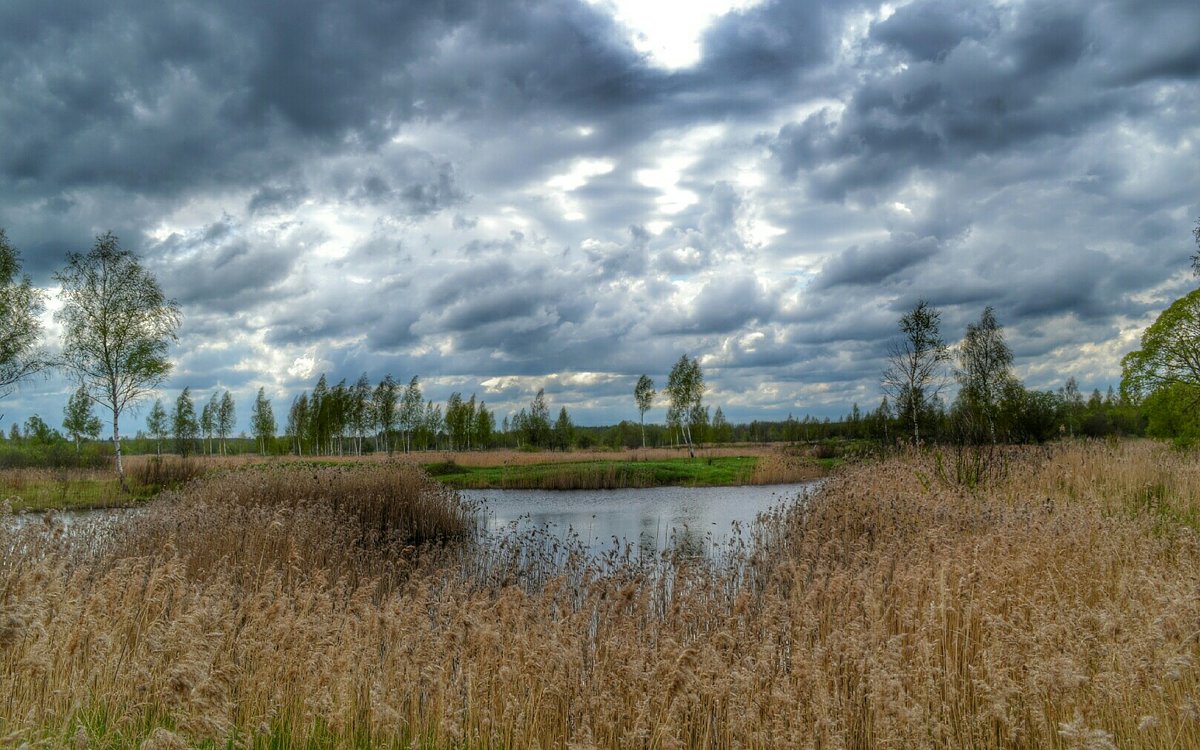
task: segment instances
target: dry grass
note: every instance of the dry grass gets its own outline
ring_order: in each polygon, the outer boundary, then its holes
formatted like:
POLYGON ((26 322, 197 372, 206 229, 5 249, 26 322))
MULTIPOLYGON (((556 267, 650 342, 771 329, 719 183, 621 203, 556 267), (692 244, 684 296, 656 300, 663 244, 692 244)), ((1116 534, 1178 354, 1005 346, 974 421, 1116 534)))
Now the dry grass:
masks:
POLYGON ((752 547, 709 562, 668 554, 653 564, 619 551, 595 561, 537 535, 478 550, 468 543, 418 551, 375 529, 382 503, 354 512, 341 485, 356 473, 324 474, 293 494, 269 474, 243 472, 193 485, 123 533, 85 544, 51 525, 0 537, 0 708, 0 745, 41 742, 54 747, 171 747, 175 743, 244 747, 534 747, 549 748, 1200 747, 1200 549, 1195 526, 1200 500, 1200 468, 1194 458, 1147 443, 1079 445, 1006 454, 1004 478, 970 490, 944 480, 933 455, 911 454, 831 478, 819 495, 763 520, 752 547))
POLYGON ((805 456, 791 454, 781 451, 773 451, 759 456, 748 484, 757 485, 786 484, 813 480, 826 476, 828 472, 824 470, 820 464, 805 456))

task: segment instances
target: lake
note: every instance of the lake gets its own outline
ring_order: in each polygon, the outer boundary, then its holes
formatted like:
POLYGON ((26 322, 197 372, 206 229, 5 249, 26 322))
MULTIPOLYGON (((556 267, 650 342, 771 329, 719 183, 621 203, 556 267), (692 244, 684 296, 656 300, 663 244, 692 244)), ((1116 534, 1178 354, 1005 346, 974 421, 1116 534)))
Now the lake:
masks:
POLYGON ((633 545, 642 552, 652 554, 662 550, 674 534, 676 543, 698 550, 711 550, 731 540, 736 532, 735 524, 748 525, 761 513, 791 502, 805 493, 815 491, 820 481, 794 484, 722 487, 664 487, 643 489, 560 491, 526 490, 464 490, 463 497, 482 504, 485 528, 494 535, 514 532, 518 534, 541 528, 563 539, 573 535, 593 553, 611 549, 616 541, 633 545))

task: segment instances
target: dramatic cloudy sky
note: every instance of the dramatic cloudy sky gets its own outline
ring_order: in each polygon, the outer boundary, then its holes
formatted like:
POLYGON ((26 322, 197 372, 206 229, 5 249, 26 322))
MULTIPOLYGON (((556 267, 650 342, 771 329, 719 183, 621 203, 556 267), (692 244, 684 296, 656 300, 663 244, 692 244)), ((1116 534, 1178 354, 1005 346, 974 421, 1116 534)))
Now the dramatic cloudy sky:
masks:
MULTIPOLYGON (((309 1, 7 0, 0 12, 0 220, 36 282, 54 294, 52 271, 107 229, 140 255, 185 312, 166 397, 181 390, 233 389, 244 427, 254 391, 264 386, 279 412, 317 377, 421 376, 429 397, 474 392, 504 415, 526 403, 539 386, 585 424, 635 418, 632 384, 643 371, 660 383, 679 354, 698 355, 711 388, 707 399, 736 420, 843 412, 879 403, 878 377, 898 316, 922 296, 941 308, 948 341, 990 304, 1005 327, 1027 386, 1052 389, 1073 375, 1087 388, 1118 382, 1120 357, 1166 303, 1190 288, 1191 229, 1200 213, 1200 4, 1193 0, 924 0, 884 4, 838 0, 659 2, 588 0, 309 1)), ((57 426, 70 384, 56 377, 30 383, 0 403, 6 425, 37 411, 57 426)))

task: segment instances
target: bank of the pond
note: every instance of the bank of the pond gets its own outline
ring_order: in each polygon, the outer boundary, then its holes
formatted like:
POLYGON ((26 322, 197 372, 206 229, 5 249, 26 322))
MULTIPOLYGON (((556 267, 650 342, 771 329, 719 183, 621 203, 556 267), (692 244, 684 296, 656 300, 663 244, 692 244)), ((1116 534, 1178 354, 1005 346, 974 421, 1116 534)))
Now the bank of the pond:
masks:
POLYGON ((416 456, 275 457, 264 460, 257 457, 131 457, 126 466, 131 492, 123 492, 112 469, 70 468, 21 468, 0 470, 0 501, 14 512, 69 511, 140 506, 166 488, 177 488, 202 475, 254 466, 299 464, 316 468, 418 463, 445 486, 457 489, 520 489, 557 490, 632 489, 659 487, 725 487, 743 485, 776 485, 810 481, 827 476, 839 461, 777 451, 746 455, 715 454, 713 450, 694 458, 644 454, 607 458, 594 453, 570 454, 534 454, 486 451, 440 454, 436 462, 416 456))
POLYGON ((0 502, 13 512, 72 511, 125 508, 139 506, 157 496, 162 490, 176 488, 209 471, 211 466, 208 462, 192 458, 168 457, 134 457, 127 462, 126 475, 129 491, 123 490, 114 470, 77 467, 37 467, 11 468, 0 471, 0 502))
POLYGON ((444 484, 460 489, 598 490, 603 489, 628 489, 675 486, 698 487, 721 487, 758 484, 781 484, 807 481, 827 476, 829 465, 813 459, 796 459, 784 460, 752 456, 733 456, 646 460, 596 460, 474 466, 465 466, 452 460, 423 465, 429 473, 444 484))

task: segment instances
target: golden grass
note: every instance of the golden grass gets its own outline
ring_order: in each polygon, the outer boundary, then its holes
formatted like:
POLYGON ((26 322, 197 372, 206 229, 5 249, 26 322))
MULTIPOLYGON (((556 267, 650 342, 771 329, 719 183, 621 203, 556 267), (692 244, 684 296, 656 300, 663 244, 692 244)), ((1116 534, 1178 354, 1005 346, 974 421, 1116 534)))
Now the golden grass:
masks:
POLYGON ((848 748, 1200 747, 1200 545, 1196 530, 1200 467, 1194 456, 1139 443, 1074 445, 1004 454, 1002 479, 969 489, 945 480, 933 454, 908 454, 831 477, 818 495, 763 520, 753 546, 710 561, 668 554, 653 562, 619 551, 595 561, 536 535, 480 549, 468 543, 419 550, 374 534, 376 512, 351 512, 339 484, 355 474, 323 475, 294 496, 271 477, 243 471, 195 485, 104 542, 83 543, 51 524, 0 538, 0 745, 42 742, 53 747, 166 747, 207 743, 235 747, 848 748))

